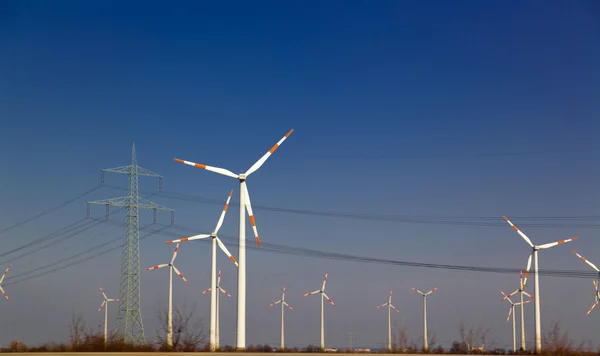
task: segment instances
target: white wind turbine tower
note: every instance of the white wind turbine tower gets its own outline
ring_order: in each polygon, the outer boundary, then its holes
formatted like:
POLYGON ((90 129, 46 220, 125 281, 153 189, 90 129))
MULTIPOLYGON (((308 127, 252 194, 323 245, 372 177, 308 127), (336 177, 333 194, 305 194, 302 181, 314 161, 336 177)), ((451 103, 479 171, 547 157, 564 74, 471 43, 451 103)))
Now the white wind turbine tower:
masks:
POLYGON ((595 280, 593 278, 593 282, 595 290, 595 294, 594 303, 591 308, 590 308, 586 314, 586 316, 589 315, 599 302, 600 296, 598 289, 600 281, 600 270, 596 265, 589 261, 575 251, 573 250, 571 251, 592 268, 599 273, 599 277, 595 280))
POLYGON ((11 267, 11 265, 8 265, 6 269, 0 278, 0 290, 3 294, 7 301, 11 301, 10 300, 3 288, 2 285, 1 285, 4 279, 11 267))
POLYGON ((525 279, 523 281, 523 274, 521 268, 520 275, 520 288, 509 294, 503 299, 509 298, 517 293, 521 294, 520 295, 520 302, 517 304, 521 306, 520 307, 521 319, 520 318, 521 328, 521 348, 524 352, 526 349, 526 343, 524 325, 524 305, 523 294, 527 295, 527 296, 533 300, 536 299, 524 290, 526 285, 527 279, 530 271, 526 271, 525 279))
POLYGON ((282 292, 282 299, 270 304, 270 308, 278 304, 281 304, 281 351, 283 351, 285 347, 284 338, 285 340, 284 323, 284 307, 286 306, 291 310, 295 310, 286 302, 285 301, 285 297, 286 289, 287 288, 283 287, 282 292))
POLYGON ((426 293, 424 293, 415 288, 412 288, 412 290, 422 295, 423 297, 423 333, 424 337, 423 344, 423 350, 426 351, 428 350, 428 343, 427 322, 427 296, 431 294, 436 291, 439 287, 436 287, 426 293))
POLYGON ((376 308, 381 308, 387 306, 388 308, 388 350, 390 351, 392 350, 391 335, 391 309, 396 310, 394 311, 399 312, 399 310, 391 304, 392 300, 392 290, 390 287, 389 299, 388 297, 388 302, 384 303, 376 308))
POLYGON ((175 247, 171 262, 167 264, 162 264, 151 267, 145 270, 153 270, 165 267, 170 267, 169 277, 170 275, 169 284, 169 293, 167 329, 167 345, 168 349, 171 349, 173 345, 173 340, 172 317, 172 283, 173 271, 183 280, 188 283, 187 279, 184 277, 174 265, 174 261, 178 253, 179 243, 175 247))
MULTIPOLYGON (((219 268, 217 281, 216 286, 217 290, 216 303, 216 317, 215 340, 215 346, 218 350, 220 347, 219 315, 220 293, 222 293, 227 296, 231 298, 233 296, 226 291, 220 286, 221 276, 221 271, 219 268)), ((212 288, 209 288, 200 294, 205 294, 211 292, 212 288)))
POLYGON ((246 180, 250 175, 261 167, 269 157, 284 141, 288 137, 293 133, 293 128, 253 165, 244 174, 236 174, 226 169, 206 165, 183 160, 177 158, 173 159, 178 162, 207 170, 239 180, 240 184, 240 208, 239 231, 239 248, 238 257, 239 261, 238 276, 238 309, 237 332, 236 336, 238 349, 245 349, 246 323, 246 263, 245 212, 247 208, 249 217, 254 233, 257 244, 260 248, 260 241, 258 234, 247 187, 246 180))
POLYGON ((500 291, 504 297, 500 301, 506 300, 511 304, 506 322, 508 322, 512 313, 512 317, 513 339, 513 352, 517 352, 516 347, 517 349, 516 342, 516 333, 515 314, 514 310, 515 306, 521 305, 521 311, 522 309, 523 304, 529 303, 530 301, 528 300, 524 302, 513 303, 510 299, 510 295, 506 295, 501 289, 500 291))
POLYGON ((534 284, 535 306, 535 350, 538 355, 541 351, 541 330, 540 307, 539 275, 538 270, 538 250, 542 249, 546 249, 572 241, 578 240, 576 237, 555 242, 539 245, 534 245, 528 237, 524 233, 508 220, 507 216, 503 216, 504 220, 532 247, 532 253, 529 257, 526 275, 529 272, 531 264, 532 255, 534 260, 534 284))
POLYGON ((107 331, 108 311, 108 303, 111 302, 118 302, 119 300, 120 299, 116 298, 109 299, 106 295, 103 289, 100 286, 100 290, 104 298, 104 299, 101 305, 98 310, 99 313, 102 310, 103 306, 105 310, 104 321, 104 343, 106 346, 107 342, 107 331))
POLYGON ((218 316, 217 306, 218 290, 216 278, 217 271, 216 264, 216 248, 217 244, 221 249, 233 262, 238 267, 238 263, 219 238, 217 234, 222 225, 229 205, 233 190, 231 190, 227 199, 216 226, 214 230, 211 234, 202 234, 165 242, 168 244, 177 243, 201 239, 210 238, 212 239, 211 276, 211 288, 209 289, 211 292, 210 331, 210 350, 214 351, 218 348, 217 333, 218 328, 217 323, 217 314, 218 316))
POLYGON ((318 290, 304 294, 303 296, 308 296, 319 293, 321 296, 321 328, 320 343, 320 347, 321 351, 323 351, 325 347, 324 346, 325 342, 324 341, 324 299, 327 299, 329 303, 331 303, 335 307, 335 303, 325 294, 325 288, 328 274, 327 270, 323 281, 322 288, 318 290))

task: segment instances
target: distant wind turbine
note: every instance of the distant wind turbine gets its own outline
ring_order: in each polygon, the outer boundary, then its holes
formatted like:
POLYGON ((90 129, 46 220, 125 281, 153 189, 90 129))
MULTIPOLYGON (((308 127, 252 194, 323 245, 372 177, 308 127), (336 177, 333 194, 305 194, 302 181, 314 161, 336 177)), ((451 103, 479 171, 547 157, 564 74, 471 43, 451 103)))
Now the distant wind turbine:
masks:
POLYGON ((525 288, 529 272, 527 270, 524 281, 523 278, 522 268, 520 271, 520 288, 509 294, 503 299, 509 298, 517 293, 521 294, 520 295, 520 303, 517 305, 520 305, 520 309, 521 317, 520 321, 521 325, 521 348, 524 352, 526 349, 526 344, 524 324, 524 305, 523 294, 527 295, 531 300, 536 299, 524 290, 525 288))
POLYGON ((592 268, 599 273, 599 275, 595 281, 593 278, 593 282, 595 290, 594 304, 592 306, 588 311, 585 316, 589 315, 599 302, 600 296, 598 289, 600 281, 600 269, 594 264, 576 252, 576 251, 573 250, 571 251, 592 268))
POLYGON ((424 337, 423 344, 423 350, 425 353, 428 349, 428 343, 427 322, 427 296, 431 294, 436 291, 440 287, 436 287, 426 293, 424 293, 415 288, 412 288, 412 290, 422 295, 423 297, 423 333, 424 337))
POLYGON ((384 303, 376 308, 381 308, 387 306, 388 312, 388 350, 392 352, 391 323, 391 311, 392 309, 399 313, 399 310, 391 304, 392 302, 392 290, 390 287, 389 299, 388 297, 388 302, 384 303))
POLYGON ((98 310, 99 313, 102 310, 103 306, 105 310, 104 321, 104 344, 107 345, 107 332, 108 312, 108 303, 111 302, 117 302, 120 300, 117 298, 109 299, 106 295, 103 289, 100 286, 100 290, 104 298, 101 305, 98 310))
POLYGON ((162 264, 151 267, 145 270, 153 270, 165 267, 170 267, 170 271, 169 276, 170 276, 169 283, 169 299, 167 327, 167 346, 169 350, 173 348, 173 340, 172 317, 172 283, 173 271, 183 280, 188 284, 188 280, 180 272, 174 265, 174 261, 178 253, 179 243, 175 247, 171 262, 167 264, 162 264))
POLYGON ((510 299, 510 295, 506 295, 501 289, 500 291, 504 297, 499 301, 507 300, 510 304, 508 316, 506 322, 508 322, 512 313, 513 341, 513 352, 517 352, 516 347, 517 349, 516 342, 516 333, 515 314, 514 310, 515 306, 516 306, 520 305, 522 310, 523 303, 524 304, 531 302, 528 300, 524 302, 513 303, 510 299))
POLYGON ((304 294, 303 296, 308 296, 316 294, 321 294, 321 327, 320 344, 320 348, 323 352, 325 348, 324 335, 324 298, 335 307, 335 303, 325 294, 325 288, 328 275, 327 270, 323 281, 322 288, 318 290, 304 294))
POLYGON ((529 257, 526 273, 528 274, 530 269, 532 257, 533 255, 534 263, 534 280, 535 310, 535 350, 538 355, 541 351, 541 330, 540 307, 539 275, 538 264, 538 250, 542 249, 546 249, 572 241, 577 240, 577 237, 558 241, 541 245, 534 245, 530 239, 519 229, 513 224, 509 220, 505 215, 503 218, 532 248, 532 253, 529 257))
MULTIPOLYGON (((220 292, 232 299, 232 295, 226 291, 220 286, 221 276, 221 271, 219 268, 218 272, 218 276, 216 284, 217 291, 216 300, 216 316, 215 341, 215 345, 216 349, 220 349, 220 337, 219 319, 220 292)), ((209 288, 200 294, 205 294, 212 291, 212 288, 209 288)))
POLYGON ((216 257, 216 249, 217 243, 220 248, 230 259, 238 267, 238 263, 219 238, 217 234, 222 225, 229 205, 233 190, 231 190, 227 199, 216 226, 214 230, 211 234, 202 234, 165 242, 168 244, 177 243, 201 239, 210 238, 212 239, 211 275, 211 288, 208 290, 211 291, 210 322, 210 331, 209 344, 210 350, 214 352, 218 348, 217 333, 217 317, 218 313, 217 308, 218 289, 216 280, 217 276, 216 257))
POLYGON ((270 304, 270 308, 278 304, 281 304, 281 348, 280 346, 281 351, 283 351, 285 347, 284 338, 285 340, 284 317, 284 307, 287 306, 290 310, 294 310, 285 300, 286 287, 283 287, 282 292, 282 299, 270 304))

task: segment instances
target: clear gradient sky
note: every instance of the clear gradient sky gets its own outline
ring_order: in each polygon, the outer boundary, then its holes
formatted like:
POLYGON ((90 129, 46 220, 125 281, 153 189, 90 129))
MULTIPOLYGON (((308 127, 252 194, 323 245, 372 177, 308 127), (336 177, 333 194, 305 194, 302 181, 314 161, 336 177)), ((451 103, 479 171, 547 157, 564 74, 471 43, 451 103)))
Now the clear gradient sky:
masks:
MULTIPOLYGON (((0 116, 2 123, 0 186, 0 228, 4 228, 99 185, 99 169, 129 164, 131 141, 135 141, 140 165, 164 176, 164 190, 223 200, 232 187, 237 202, 236 181, 172 162, 173 156, 242 172, 292 127, 296 131, 248 182, 254 205, 345 213, 459 216, 521 216, 599 216, 600 174, 600 4, 596 1, 405 1, 185 2, 167 3, 132 1, 75 2, 5 1, 0 3, 0 116)), ((390 286, 400 313, 393 318, 415 339, 421 337, 421 298, 409 289, 441 287, 428 301, 429 329, 445 347, 458 337, 458 322, 491 328, 489 339, 506 348, 512 342, 511 326, 505 322, 508 305, 500 303, 500 288, 510 292, 517 287, 518 276, 363 264, 248 251, 248 343, 279 343, 279 311, 267 308, 286 284, 289 302, 298 312, 287 314, 287 342, 289 346, 319 343, 319 298, 300 295, 318 288, 326 270, 330 271, 327 292, 339 306, 326 309, 326 345, 346 346, 345 332, 356 332, 355 345, 378 347, 386 337, 386 313, 375 306, 384 303, 390 286)), ((255 211, 263 242, 407 261, 518 268, 525 264, 530 249, 508 225, 487 227, 380 222, 255 211)), ((91 326, 101 325, 99 284, 111 295, 118 296, 120 253, 116 251, 46 276, 5 287, 12 301, 0 301, 3 328, 0 345, 16 338, 30 344, 67 339, 70 313, 81 312, 91 326)), ((578 340, 596 339, 600 312, 584 317, 594 298, 590 280, 548 277, 541 279, 543 328, 555 319, 578 340)), ((540 253, 541 269, 590 270, 569 251, 572 247, 599 264, 598 228, 522 228, 536 243, 545 243, 577 235, 580 241, 540 253)), ((24 250, 2 257, 0 263, 13 265, 7 283, 23 273, 123 235, 122 228, 107 223, 36 253, 17 258, 24 250)), ((189 286, 174 280, 175 305, 197 303, 197 311, 208 329, 209 298, 198 294, 209 286, 209 249, 206 244, 183 245, 176 264, 190 280, 189 286)), ((122 190, 104 188, 21 227, 0 234, 3 251, 13 249, 85 217, 85 201, 124 195, 122 190)), ((204 233, 212 230, 221 209, 218 205, 185 202, 158 196, 153 200, 176 209, 176 223, 204 233)), ((142 272, 142 302, 147 338, 156 334, 156 306, 167 301, 167 271, 142 272)), ((163 244, 169 237, 155 234, 142 242, 141 268, 168 261, 173 247, 163 244)), ((236 299, 222 301, 221 342, 234 343, 236 299)), ((223 268, 223 287, 236 296, 236 270, 221 253, 218 264, 223 268)), ((234 209, 226 219, 222 234, 236 237, 238 214, 234 209)), ((533 339, 533 306, 527 308, 527 338, 533 339)), ((124 176, 107 175, 108 184, 126 187, 124 176)), ((155 190, 154 180, 141 178, 141 190, 155 190)), ((151 223, 151 214, 144 212, 141 225, 151 223)), ((94 207, 92 215, 102 217, 103 207, 94 207)), ((110 323, 114 325, 115 305, 111 305, 110 323)), ((168 223, 169 216, 159 214, 159 222, 168 223)), ((123 213, 111 219, 122 224, 123 213)), ((517 225, 532 221, 514 218, 517 225)))

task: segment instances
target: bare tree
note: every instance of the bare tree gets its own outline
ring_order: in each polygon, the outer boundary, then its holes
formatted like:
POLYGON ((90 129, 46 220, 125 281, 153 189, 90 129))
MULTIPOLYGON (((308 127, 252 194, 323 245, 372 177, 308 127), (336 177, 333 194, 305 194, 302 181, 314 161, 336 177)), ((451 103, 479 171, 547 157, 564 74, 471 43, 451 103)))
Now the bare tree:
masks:
POLYGON ((429 349, 433 350, 435 348, 437 340, 437 336, 435 332, 435 331, 429 333, 428 343, 429 349))
MULTIPOLYGON (((173 311, 172 331, 173 333, 173 351, 197 351, 206 344, 206 339, 204 333, 203 325, 200 319, 194 317, 196 306, 194 305, 188 312, 185 302, 181 310, 176 306, 173 311)), ((158 313, 160 329, 157 332, 156 338, 158 346, 160 350, 167 350, 167 338, 166 336, 168 328, 167 322, 168 316, 168 312, 159 303, 158 313)))
POLYGON ((70 345, 73 352, 81 348, 86 331, 85 329, 86 327, 85 322, 80 314, 76 314, 73 311, 71 319, 71 323, 69 327, 69 335, 70 345))

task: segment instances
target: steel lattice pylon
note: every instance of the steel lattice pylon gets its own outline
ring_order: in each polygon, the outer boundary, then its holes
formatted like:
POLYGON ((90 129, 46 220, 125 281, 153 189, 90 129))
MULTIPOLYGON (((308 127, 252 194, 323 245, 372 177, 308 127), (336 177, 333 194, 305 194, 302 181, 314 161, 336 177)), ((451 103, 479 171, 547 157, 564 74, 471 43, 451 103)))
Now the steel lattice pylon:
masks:
POLYGON ((171 211, 171 224, 173 224, 174 210, 155 203, 138 196, 138 176, 144 176, 155 177, 159 179, 159 190, 162 190, 162 176, 149 171, 137 165, 135 146, 133 142, 132 147, 132 161, 131 165, 102 170, 102 183, 104 183, 104 172, 128 174, 128 196, 104 200, 91 201, 87 204, 100 204, 106 206, 106 217, 108 218, 110 206, 126 207, 125 234, 123 243, 119 302, 116 327, 126 343, 141 344, 146 344, 140 302, 140 261, 139 238, 139 209, 150 209, 154 211, 154 221, 156 221, 156 210, 171 211))

